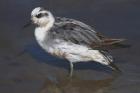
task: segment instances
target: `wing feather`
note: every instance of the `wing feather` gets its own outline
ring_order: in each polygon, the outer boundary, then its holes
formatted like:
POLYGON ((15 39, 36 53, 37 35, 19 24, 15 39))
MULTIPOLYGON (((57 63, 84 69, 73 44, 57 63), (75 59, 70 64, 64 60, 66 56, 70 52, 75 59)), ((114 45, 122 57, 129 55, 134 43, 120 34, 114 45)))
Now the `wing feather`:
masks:
POLYGON ((49 32, 56 32, 52 34, 55 36, 53 37, 58 38, 64 40, 69 41, 76 44, 81 44, 89 46, 94 44, 92 43, 96 44, 96 46, 100 44, 101 42, 100 38, 99 38, 94 30, 89 26, 79 21, 77 21, 73 19, 63 18, 57 17, 56 20, 54 27, 53 26, 52 31, 49 32))
POLYGON ((55 20, 56 20, 54 25, 50 32, 50 33, 53 38, 54 40, 54 38, 63 40, 71 42, 77 44, 81 45, 82 44, 90 47, 91 48, 95 49, 108 50, 107 46, 108 47, 121 42, 122 41, 124 40, 122 39, 113 39, 104 37, 103 35, 93 30, 93 28, 79 21, 72 19, 66 18, 56 17, 55 20))

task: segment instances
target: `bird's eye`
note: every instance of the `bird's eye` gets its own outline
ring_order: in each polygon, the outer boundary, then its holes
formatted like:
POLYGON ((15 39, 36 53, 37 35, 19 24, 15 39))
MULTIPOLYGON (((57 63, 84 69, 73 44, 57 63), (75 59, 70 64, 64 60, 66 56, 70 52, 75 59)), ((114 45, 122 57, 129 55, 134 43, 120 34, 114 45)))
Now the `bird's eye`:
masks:
POLYGON ((36 16, 37 18, 41 18, 42 16, 41 12, 40 14, 37 14, 36 16))

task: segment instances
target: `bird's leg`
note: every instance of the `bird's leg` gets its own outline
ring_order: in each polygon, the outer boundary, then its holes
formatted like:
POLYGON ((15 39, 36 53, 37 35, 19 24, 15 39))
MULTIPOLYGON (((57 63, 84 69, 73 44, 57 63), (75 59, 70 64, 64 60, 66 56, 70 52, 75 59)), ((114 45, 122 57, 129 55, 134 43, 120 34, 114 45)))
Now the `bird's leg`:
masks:
POLYGON ((73 64, 74 63, 70 62, 70 69, 69 76, 72 77, 73 73, 73 64))

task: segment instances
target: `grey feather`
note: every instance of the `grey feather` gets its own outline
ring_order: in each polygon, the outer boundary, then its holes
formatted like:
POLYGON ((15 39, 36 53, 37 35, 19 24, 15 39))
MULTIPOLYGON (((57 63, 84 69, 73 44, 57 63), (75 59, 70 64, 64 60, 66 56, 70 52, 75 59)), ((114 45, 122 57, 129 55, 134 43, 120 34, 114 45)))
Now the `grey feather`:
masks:
POLYGON ((79 21, 73 19, 65 18, 56 17, 55 20, 56 20, 53 27, 52 28, 50 32, 49 30, 49 35, 50 33, 49 37, 51 40, 56 39, 68 41, 73 43, 78 44, 89 46, 93 45, 94 43, 97 47, 97 45, 100 45, 101 41, 99 37, 97 35, 95 31, 89 26, 79 21))

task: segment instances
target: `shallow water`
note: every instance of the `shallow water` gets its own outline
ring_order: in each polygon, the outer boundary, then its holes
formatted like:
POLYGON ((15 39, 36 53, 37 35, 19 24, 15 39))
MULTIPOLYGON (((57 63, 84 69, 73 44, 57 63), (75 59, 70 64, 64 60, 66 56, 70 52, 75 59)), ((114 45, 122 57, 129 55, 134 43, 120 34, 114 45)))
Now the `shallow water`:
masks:
POLYGON ((140 55, 139 51, 140 43, 138 43, 140 39, 140 1, 138 0, 40 0, 0 0, 0 25, 1 30, 0 39, 0 93, 139 93, 140 91, 140 59, 140 55), (132 44, 130 48, 122 49, 117 49, 110 52, 114 57, 116 65, 122 70, 122 74, 116 76, 110 69, 99 64, 93 63, 79 63, 75 65, 74 77, 71 79, 67 77, 69 65, 67 61, 55 58, 47 54, 39 47, 34 38, 33 32, 34 26, 24 29, 22 28, 25 23, 30 19, 30 14, 31 10, 37 6, 41 6, 45 7, 51 11, 54 15, 58 16, 62 16, 76 19, 84 22, 94 27, 98 31, 108 36, 113 37, 120 38, 124 38, 129 39, 124 43, 128 44, 132 44), (17 55, 20 53, 25 50, 21 55, 17 55))

